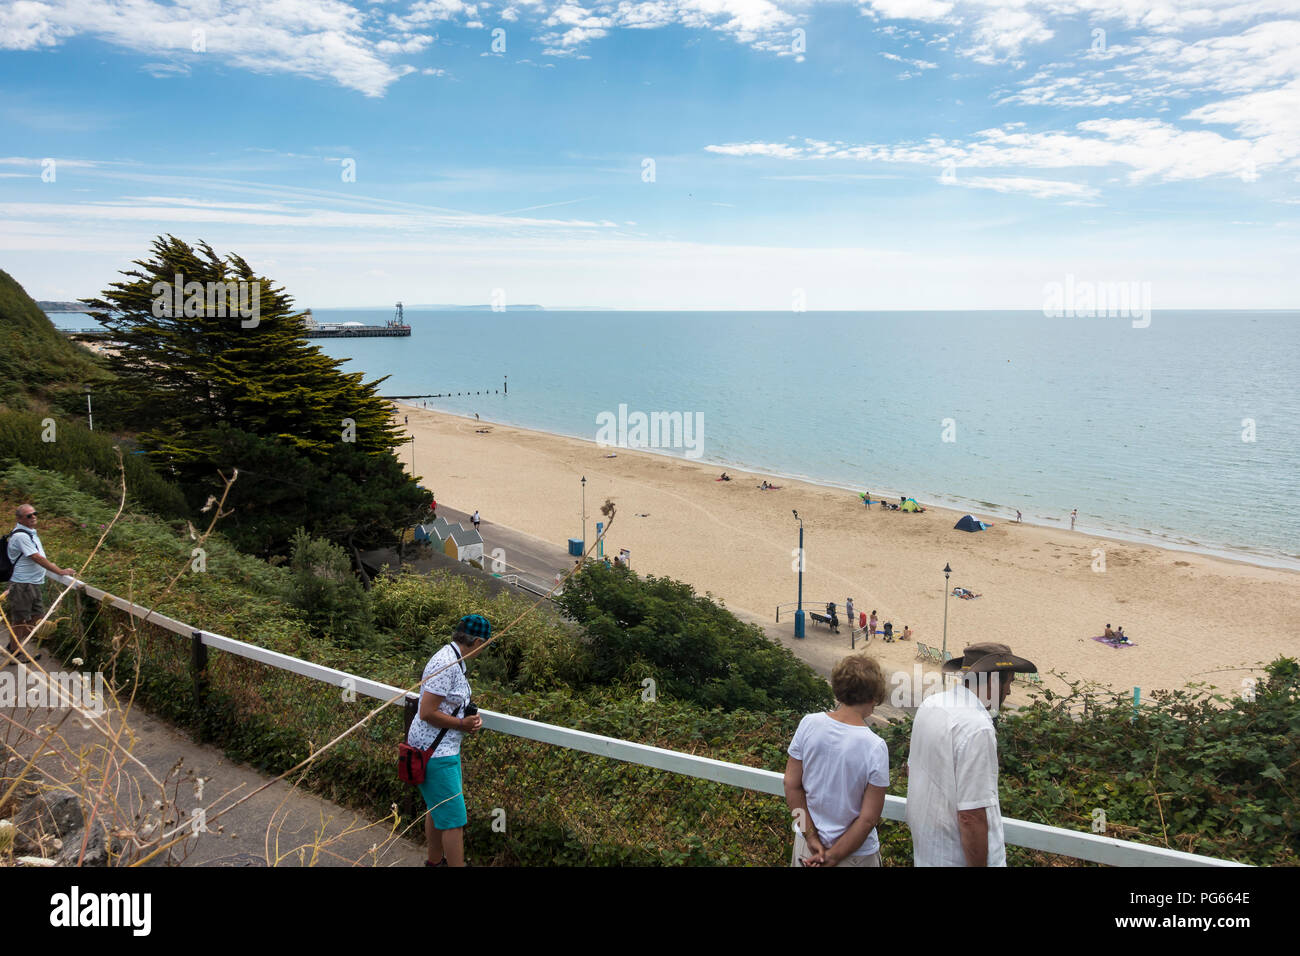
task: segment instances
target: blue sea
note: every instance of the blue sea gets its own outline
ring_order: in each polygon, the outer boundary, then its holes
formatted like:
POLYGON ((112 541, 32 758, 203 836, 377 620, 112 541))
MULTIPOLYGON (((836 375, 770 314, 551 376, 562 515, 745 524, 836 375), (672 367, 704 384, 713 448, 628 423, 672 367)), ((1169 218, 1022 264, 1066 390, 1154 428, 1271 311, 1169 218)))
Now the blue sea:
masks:
MULTIPOLYGON (((594 441, 600 413, 674 411, 703 416, 702 461, 948 506, 1000 521, 1021 510, 1026 521, 1067 528, 1070 509, 1079 509, 1079 530, 1300 568, 1300 389, 1300 312, 1155 312, 1145 329, 1126 318, 1045 318, 1041 312, 464 312, 407 310, 410 339, 317 339, 321 349, 373 377, 386 376, 384 395, 462 394, 416 401, 445 411, 594 441)), ((391 310, 313 310, 318 321, 381 323, 393 317, 391 310)), ((61 326, 84 326, 84 316, 55 316, 61 326)))

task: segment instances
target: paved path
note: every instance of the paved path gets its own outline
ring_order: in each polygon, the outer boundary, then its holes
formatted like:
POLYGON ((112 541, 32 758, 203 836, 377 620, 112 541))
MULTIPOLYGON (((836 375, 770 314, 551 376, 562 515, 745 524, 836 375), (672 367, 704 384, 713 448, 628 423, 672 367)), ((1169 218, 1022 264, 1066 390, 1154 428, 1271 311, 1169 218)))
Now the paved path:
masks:
MULTIPOLYGON (((108 753, 103 736, 78 715, 67 710, 7 707, 0 718, 0 740, 4 741, 5 778, 11 779, 21 765, 15 753, 27 758, 56 723, 62 739, 36 764, 46 781, 76 779, 79 764, 87 782, 72 784, 86 806, 98 802, 99 814, 113 828, 147 827, 156 800, 164 798, 148 773, 164 782, 169 819, 192 821, 195 807, 204 807, 209 832, 193 835, 177 850, 174 861, 187 866, 354 866, 423 866, 425 848, 405 839, 390 838, 390 824, 374 821, 281 781, 226 813, 217 813, 274 778, 250 767, 228 760, 217 747, 199 744, 182 731, 136 708, 130 713, 123 742, 150 773, 124 758, 117 760, 104 798, 98 796, 108 753), (201 801, 198 796, 197 777, 203 778, 201 801), (84 748, 82 758, 66 759, 84 748)), ((122 725, 122 712, 112 709, 101 718, 116 728, 122 725)), ((16 679, 15 665, 0 668, 0 679, 16 679)), ((40 662, 46 667, 61 667, 46 653, 40 662)), ((404 811, 403 828, 411 822, 404 811)), ((388 808, 375 807, 376 817, 388 808)))
MULTIPOLYGON (((517 573, 525 575, 540 584, 554 585, 556 573, 565 573, 573 567, 577 559, 567 555, 567 544, 554 543, 505 526, 497 525, 483 518, 480 523, 480 533, 484 540, 485 568, 489 568, 493 549, 499 548, 504 551, 505 573, 517 573)), ((453 522, 458 522, 470 528, 472 512, 464 513, 439 503, 438 514, 453 522)))

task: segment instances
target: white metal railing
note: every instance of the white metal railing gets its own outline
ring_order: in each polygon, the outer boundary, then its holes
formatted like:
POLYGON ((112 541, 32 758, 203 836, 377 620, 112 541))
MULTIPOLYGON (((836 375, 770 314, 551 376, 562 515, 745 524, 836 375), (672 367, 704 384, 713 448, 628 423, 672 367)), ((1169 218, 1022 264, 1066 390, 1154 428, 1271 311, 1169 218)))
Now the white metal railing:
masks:
MULTIPOLYGON (((480 710, 484 728, 535 741, 771 795, 784 796, 783 774, 489 711, 480 710)), ((1116 866, 1148 866, 1237 867, 1245 864, 1025 821, 1003 818, 1005 844, 1116 866)), ((51 578, 74 587, 93 600, 100 601, 180 636, 198 640, 201 644, 387 702, 406 693, 403 689, 289 656, 269 649, 196 628, 69 577, 51 574, 51 578)), ((882 818, 905 823, 906 798, 887 794, 882 818)))

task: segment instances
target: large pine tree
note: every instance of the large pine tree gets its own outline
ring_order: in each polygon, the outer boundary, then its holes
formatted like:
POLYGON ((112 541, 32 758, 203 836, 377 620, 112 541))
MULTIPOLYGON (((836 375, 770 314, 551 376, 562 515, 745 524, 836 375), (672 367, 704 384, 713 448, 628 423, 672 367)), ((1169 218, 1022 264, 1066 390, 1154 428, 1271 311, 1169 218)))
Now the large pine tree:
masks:
POLYGON ((282 550, 297 525, 337 539, 376 538, 410 521, 427 498, 402 472, 392 450, 403 439, 377 389, 384 379, 366 383, 361 373, 350 373, 307 341, 304 316, 295 310, 291 296, 236 255, 221 257, 205 242, 195 249, 172 235, 154 240, 152 258, 141 260, 86 307, 121 346, 109 362, 119 381, 116 395, 122 420, 140 431, 142 444, 187 487, 197 502, 216 486, 218 468, 242 467, 235 494, 234 535, 258 550, 282 550))

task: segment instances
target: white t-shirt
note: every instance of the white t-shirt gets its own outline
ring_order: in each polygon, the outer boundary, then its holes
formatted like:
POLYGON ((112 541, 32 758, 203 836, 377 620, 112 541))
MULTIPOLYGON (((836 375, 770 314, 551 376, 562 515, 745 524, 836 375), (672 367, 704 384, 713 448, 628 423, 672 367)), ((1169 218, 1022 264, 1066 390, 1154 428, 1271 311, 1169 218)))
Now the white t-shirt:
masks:
POLYGON ((908 763, 909 770, 906 819, 912 833, 915 866, 966 866, 958 824, 957 811, 985 808, 988 825, 987 866, 1006 866, 1005 847, 998 795, 998 770, 995 728, 987 709, 967 687, 960 685, 926 698, 917 710, 913 724, 908 763))
MULTIPOLYGON (((456 715, 458 709, 470 700, 471 689, 465 674, 465 664, 458 662, 457 649, 450 643, 437 652, 427 663, 422 676, 422 693, 428 693, 444 697, 438 709, 445 714, 456 715), (430 679, 430 675, 444 667, 440 674, 430 679)), ((417 713, 409 728, 407 742, 413 747, 427 749, 443 729, 420 718, 417 713)), ((463 731, 449 728, 431 757, 440 757, 458 754, 463 731)))
MULTIPOLYGON (((841 836, 860 814, 867 785, 889 787, 888 748, 884 741, 868 727, 844 724, 823 712, 806 715, 801 721, 788 749, 789 756, 802 762, 802 778, 812 824, 824 846, 828 847, 841 836)), ((879 850, 879 840, 874 827, 862 845, 852 856, 871 855, 879 850)))
POLYGON ((43 584, 47 574, 46 569, 35 562, 30 556, 36 554, 45 556, 43 546, 37 533, 20 524, 11 531, 7 547, 9 558, 13 566, 11 583, 20 584, 43 584))

